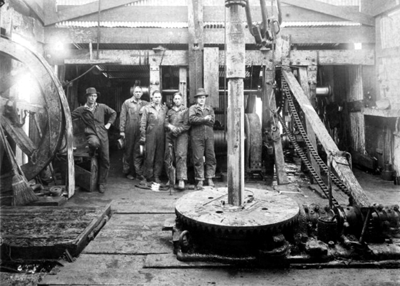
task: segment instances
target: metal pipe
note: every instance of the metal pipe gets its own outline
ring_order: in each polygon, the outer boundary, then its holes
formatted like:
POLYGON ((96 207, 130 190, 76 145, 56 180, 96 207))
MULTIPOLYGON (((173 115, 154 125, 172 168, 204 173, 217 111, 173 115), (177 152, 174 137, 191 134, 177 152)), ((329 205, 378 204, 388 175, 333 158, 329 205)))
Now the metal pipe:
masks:
POLYGON ((226 68, 226 76, 228 80, 227 131, 228 133, 228 198, 228 204, 236 206, 242 205, 244 192, 244 88, 245 68, 245 47, 243 18, 245 11, 246 1, 240 0, 225 0, 228 10, 227 14, 228 18, 226 30, 227 35, 226 50, 227 57, 226 68))
POLYGON ((265 1, 266 0, 260 0, 260 3, 262 15, 263 22, 262 20, 262 30, 263 36, 264 36, 268 29, 268 12, 267 7, 265 1))
POLYGON ((253 30, 253 26, 252 21, 251 12, 249 2, 249 0, 247 0, 246 7, 245 7, 247 22, 248 28, 251 34, 254 36, 253 30))
POLYGON ((319 96, 330 96, 331 94, 331 87, 329 86, 325 87, 317 87, 316 90, 316 95, 319 96))

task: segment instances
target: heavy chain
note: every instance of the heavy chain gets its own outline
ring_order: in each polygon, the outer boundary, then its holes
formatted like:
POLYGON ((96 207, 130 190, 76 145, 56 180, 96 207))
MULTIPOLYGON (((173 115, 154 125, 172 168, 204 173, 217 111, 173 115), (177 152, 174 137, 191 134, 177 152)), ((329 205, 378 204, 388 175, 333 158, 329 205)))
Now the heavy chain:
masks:
MULTIPOLYGON (((329 189, 317 173, 310 162, 300 146, 298 144, 295 137, 292 134, 287 127, 283 118, 277 113, 275 113, 276 118, 277 117, 281 124, 286 134, 293 145, 298 154, 304 163, 306 167, 313 177, 327 198, 329 198, 329 189)), ((332 197, 332 202, 333 204, 336 208, 340 206, 338 202, 335 198, 332 197)))
MULTIPOLYGON (((323 160, 321 159, 310 140, 304 128, 301 120, 298 115, 297 110, 293 101, 292 96, 286 81, 282 76, 282 90, 289 105, 291 115, 295 122, 296 126, 302 137, 307 146, 308 150, 322 170, 327 175, 329 171, 327 166, 323 160)), ((352 196, 350 192, 344 183, 331 172, 330 171, 330 176, 334 184, 344 193, 348 196, 352 196)))

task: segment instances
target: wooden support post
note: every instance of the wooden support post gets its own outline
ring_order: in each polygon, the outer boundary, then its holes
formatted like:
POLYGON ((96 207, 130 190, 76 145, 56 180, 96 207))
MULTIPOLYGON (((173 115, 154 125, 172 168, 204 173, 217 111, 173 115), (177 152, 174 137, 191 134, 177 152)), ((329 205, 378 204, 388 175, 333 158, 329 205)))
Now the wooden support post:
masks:
POLYGON ((310 100, 310 101, 314 108, 316 107, 316 96, 317 76, 317 58, 311 58, 311 65, 308 66, 307 69, 308 82, 309 90, 309 94, 307 94, 307 96, 310 100))
POLYGON ((159 56, 151 56, 149 62, 150 60, 150 99, 152 95, 152 92, 155 90, 160 90, 161 92, 160 86, 161 88, 160 66, 160 62, 161 60, 159 56))
MULTIPOLYGON (((282 141, 280 135, 280 131, 278 126, 273 124, 272 123, 271 128, 273 135, 272 134, 274 145, 275 167, 278 185, 282 185, 290 183, 289 182, 286 173, 284 169, 285 164, 284 159, 282 144, 282 141)), ((272 108, 273 106, 276 111, 276 104, 275 93, 273 92, 270 96, 270 101, 272 108)))
MULTIPOLYGON (((66 183, 66 187, 68 195, 68 198, 70 198, 74 195, 75 191, 75 164, 73 154, 73 140, 74 142, 72 119, 70 111, 68 102, 64 92, 63 92, 63 96, 60 97, 63 107, 64 115, 66 123, 65 126, 65 137, 67 148, 67 165, 68 165, 66 177, 67 178, 66 183)), ((54 75, 52 75, 53 79, 59 87, 59 89, 63 91, 61 83, 61 82, 65 80, 65 65, 61 67, 54 65, 54 75)))
POLYGON ((189 59, 189 72, 190 102, 193 103, 196 92, 199 87, 203 87, 203 48, 204 44, 203 35, 203 0, 192 0, 188 2, 188 21, 189 43, 188 47, 189 53, 188 55, 189 59))
POLYGON ((276 105, 274 93, 275 75, 275 65, 272 59, 269 59, 266 63, 264 71, 263 100, 262 98, 263 109, 262 112, 263 124, 262 128, 263 132, 268 132, 269 136, 272 140, 272 143, 274 147, 274 155, 269 156, 265 153, 265 159, 273 161, 275 162, 265 162, 266 172, 273 172, 273 166, 275 164, 278 183, 279 185, 282 181, 285 181, 285 173, 283 168, 284 164, 284 160, 283 153, 281 145, 280 134, 279 129, 274 125, 273 118, 274 115, 272 114, 271 110, 276 110, 276 105))
POLYGON ((275 76, 274 65, 272 59, 269 59, 266 63, 263 72, 263 76, 264 82, 263 86, 262 103, 262 130, 263 132, 268 131, 270 130, 271 124, 271 115, 270 96, 273 91, 273 86, 275 82, 275 76))
POLYGON ((396 172, 396 174, 395 183, 400 184, 400 117, 397 117, 395 125, 395 129, 393 133, 393 167, 396 172))
MULTIPOLYGON (((299 78, 301 86, 305 94, 310 100, 310 102, 312 102, 310 96, 310 88, 308 80, 307 68, 303 67, 299 67, 299 78)), ((309 139, 313 146, 316 151, 318 150, 317 147, 316 137, 314 131, 313 131, 311 126, 311 122, 306 118, 306 128, 309 139)), ((313 157, 309 151, 308 153, 308 157, 314 169, 319 176, 321 175, 319 166, 316 161, 313 157)), ((314 184, 315 183, 313 178, 311 175, 310 177, 314 184)))
POLYGON ((326 129, 323 123, 309 101, 300 85, 292 73, 286 70, 282 70, 283 75, 289 86, 294 96, 298 102, 306 117, 312 124, 311 126, 328 155, 330 154, 334 155, 332 165, 339 177, 350 191, 356 205, 363 207, 369 207, 371 204, 368 198, 359 184, 348 164, 346 160, 343 156, 337 155, 340 151, 326 129))
POLYGON ((44 21, 45 23, 43 24, 47 25, 49 19, 55 19, 57 16, 57 5, 56 1, 50 0, 42 0, 43 2, 43 10, 45 21, 44 21))
MULTIPOLYGON (((365 124, 364 115, 359 111, 349 111, 350 126, 351 134, 350 141, 351 139, 351 151, 355 151, 361 154, 365 154, 365 124)), ((348 77, 349 81, 348 92, 347 91, 348 97, 346 101, 349 102, 363 101, 364 97, 363 91, 362 66, 348 66, 349 72, 348 77)), ((389 146, 389 150, 391 149, 389 146)), ((383 159, 386 160, 386 158, 383 159)))
MULTIPOLYGON (((275 94, 274 90, 275 78, 275 62, 281 60, 282 62, 282 66, 288 64, 287 62, 289 58, 290 47, 290 43, 289 39, 278 37, 276 44, 276 52, 279 57, 278 59, 273 56, 274 59, 267 61, 265 81, 266 79, 267 90, 271 94, 267 94, 269 103, 272 110, 277 110, 275 94)), ((278 125, 276 125, 271 121, 270 125, 273 141, 274 147, 275 167, 277 179, 277 183, 280 185, 288 184, 289 182, 284 168, 285 166, 280 130, 278 125)), ((273 114, 269 117, 272 118, 273 114)))
POLYGON ((187 68, 185 67, 180 67, 179 70, 179 90, 183 97, 183 104, 186 108, 188 106, 187 101, 187 68))
POLYGON ((205 90, 209 95, 209 102, 213 108, 219 108, 219 51, 218 47, 212 47, 208 48, 204 48, 204 86, 205 90))
POLYGON ((239 207, 243 203, 244 185, 244 107, 244 84, 243 80, 245 76, 245 51, 244 28, 243 19, 244 21, 244 7, 237 4, 228 5, 226 33, 227 42, 226 47, 227 58, 226 73, 228 80, 228 97, 227 120, 228 161, 228 203, 239 207))

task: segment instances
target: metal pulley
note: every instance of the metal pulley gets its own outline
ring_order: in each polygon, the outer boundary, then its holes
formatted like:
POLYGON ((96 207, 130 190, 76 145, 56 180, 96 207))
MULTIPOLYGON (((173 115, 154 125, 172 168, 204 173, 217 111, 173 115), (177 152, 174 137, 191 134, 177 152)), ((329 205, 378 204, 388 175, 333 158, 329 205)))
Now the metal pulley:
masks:
POLYGON ((332 94, 332 90, 330 86, 326 86, 328 87, 317 87, 316 90, 316 95, 322 97, 326 97, 331 95, 332 94))
POLYGON ((10 73, 3 78, 3 82, 8 82, 0 87, 0 108, 1 124, 6 132, 21 150, 29 159, 27 163, 23 164, 21 167, 27 179, 30 180, 40 173, 39 172, 49 164, 58 148, 65 130, 66 118, 70 119, 70 114, 68 105, 61 84, 54 74, 52 69, 42 57, 20 44, 5 38, 0 38, 0 51, 5 55, 4 60, 4 65, 8 60, 16 63, 15 64, 18 68, 17 72, 10 73), (26 98, 12 97, 10 89, 30 84, 27 80, 32 80, 32 89, 34 85, 38 87, 38 97, 30 95, 26 98), (17 112, 30 115, 23 120, 16 120, 17 112))

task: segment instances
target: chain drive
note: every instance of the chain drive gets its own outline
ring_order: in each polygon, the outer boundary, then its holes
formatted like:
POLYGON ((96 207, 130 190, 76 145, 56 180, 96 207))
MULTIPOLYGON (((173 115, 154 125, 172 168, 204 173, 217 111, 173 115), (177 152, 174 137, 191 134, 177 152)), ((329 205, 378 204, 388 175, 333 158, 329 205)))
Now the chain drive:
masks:
MULTIPOLYGON (((328 174, 329 171, 327 166, 323 160, 321 159, 310 140, 302 124, 302 122, 298 115, 297 110, 293 101, 292 96, 286 81, 282 77, 282 85, 285 96, 288 102, 291 114, 294 119, 296 126, 302 137, 310 153, 325 174, 328 174)), ((348 196, 352 196, 345 184, 334 174, 330 171, 330 176, 334 184, 344 193, 348 196)))

